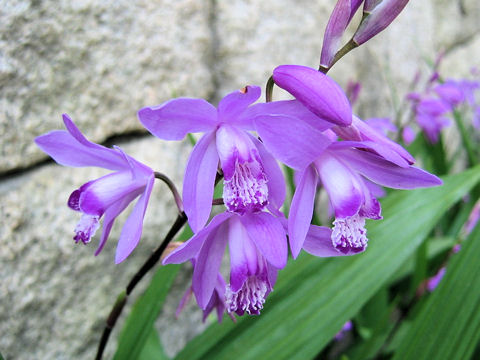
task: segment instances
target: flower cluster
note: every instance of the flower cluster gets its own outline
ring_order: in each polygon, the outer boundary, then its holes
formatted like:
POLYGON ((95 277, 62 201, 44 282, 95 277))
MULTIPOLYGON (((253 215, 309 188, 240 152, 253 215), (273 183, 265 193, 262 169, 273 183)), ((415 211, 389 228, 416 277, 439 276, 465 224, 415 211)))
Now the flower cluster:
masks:
MULTIPOLYGON (((366 219, 381 220, 381 207, 378 199, 380 186, 398 189, 410 189, 440 185, 441 181, 435 176, 413 166, 414 158, 402 147, 385 136, 381 120, 365 122, 354 115, 349 100, 339 85, 322 72, 304 66, 282 65, 273 71, 273 82, 293 96, 293 100, 258 103, 262 91, 256 86, 248 86, 225 96, 216 107, 203 99, 177 98, 157 106, 145 107, 137 113, 143 126, 161 140, 180 141, 189 133, 203 134, 193 148, 185 170, 182 199, 184 210, 194 234, 190 239, 165 254, 163 264, 191 262, 194 267, 192 285, 181 303, 180 309, 192 292, 206 317, 215 308, 221 321, 225 310, 229 315, 260 314, 269 293, 273 291, 278 272, 286 266, 289 249, 295 259, 302 250, 319 257, 358 255, 368 246, 366 219), (331 228, 311 224, 317 190, 321 186, 326 190, 334 217, 331 228), (286 184, 279 162, 295 170, 296 187, 287 216, 281 211, 286 198, 286 184), (223 178, 223 197, 224 211, 211 218, 214 189, 219 178, 223 178), (230 267, 228 281, 220 274, 221 264, 227 251, 230 267)), ((89 243, 103 217, 104 226, 96 255, 102 250, 117 216, 135 199, 139 198, 124 226, 119 239, 115 261, 120 263, 134 250, 141 236, 143 220, 156 173, 117 148, 111 149, 89 142, 80 132, 68 116, 63 115, 67 131, 54 131, 36 138, 37 145, 60 164, 68 166, 95 166, 111 170, 111 174, 85 184, 71 194, 67 206, 82 214, 74 235, 75 242, 89 243)), ((326 29, 320 67, 325 72, 344 54, 382 31, 400 12, 408 1, 360 1, 338 0, 326 29), (347 26, 363 2, 363 18, 351 41, 340 49, 338 45, 347 26)), ((445 86, 437 89, 439 96, 455 98, 445 86)), ((350 89, 351 96, 358 96, 359 86, 350 89)))
MULTIPOLYGON (((141 109, 138 114, 140 122, 156 137, 166 140, 182 140, 187 133, 204 133, 193 149, 186 167, 183 188, 183 205, 194 236, 171 252, 163 260, 164 264, 191 262, 194 266, 192 290, 200 307, 207 313, 216 308, 220 313, 259 314, 269 293, 273 290, 278 271, 287 265, 288 243, 295 259, 302 249, 319 257, 354 255, 366 250, 368 242, 365 219, 381 219, 381 207, 373 190, 374 184, 400 189, 434 186, 441 183, 437 177, 412 166, 414 160, 408 152, 353 114, 348 99, 340 87, 329 77, 309 67, 285 65, 276 68, 273 73, 274 82, 294 96, 295 100, 255 103, 261 95, 260 87, 248 86, 223 98, 216 107, 201 99, 178 98, 160 105, 141 109), (318 186, 323 186, 328 194, 335 217, 332 228, 310 225, 318 186), (285 180, 278 161, 294 169, 298 179, 287 219, 281 211, 286 195, 285 180), (215 180, 219 173, 223 176, 223 201, 226 210, 210 219, 215 180), (228 245, 230 272, 228 284, 220 274, 220 268, 228 245)), ((68 131, 54 131, 36 139, 37 144, 60 164, 71 166, 99 166, 115 172, 83 185, 73 192, 68 201, 71 208, 83 214, 75 230, 74 241, 88 243, 98 227, 100 218, 104 215, 104 227, 97 253, 102 249, 116 217, 136 196, 140 198, 123 228, 117 249, 116 262, 121 262, 133 251, 140 238, 143 219, 155 173, 117 148, 109 149, 86 140, 66 114, 63 119, 68 131)))
MULTIPOLYGON (((442 130, 450 125, 454 111, 460 110, 462 105, 471 109, 472 126, 476 129, 480 128, 480 102, 477 98, 477 94, 480 89, 480 81, 473 79, 448 79, 443 81, 438 72, 434 71, 427 83, 423 91, 412 92, 407 95, 407 99, 410 103, 415 117, 416 122, 430 143, 434 144, 439 141, 439 136, 442 130)), ((415 137, 414 132, 410 126, 405 126, 403 133, 404 140, 408 145, 415 137)), ((472 69, 472 72, 475 76, 476 71, 472 69)))

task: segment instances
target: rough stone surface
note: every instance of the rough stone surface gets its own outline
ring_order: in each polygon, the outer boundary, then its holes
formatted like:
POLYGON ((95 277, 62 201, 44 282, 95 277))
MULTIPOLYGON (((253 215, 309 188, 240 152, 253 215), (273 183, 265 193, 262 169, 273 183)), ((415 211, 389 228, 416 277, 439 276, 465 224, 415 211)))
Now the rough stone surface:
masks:
POLYGON ((136 111, 143 106, 158 104, 174 96, 187 96, 208 97, 212 89, 210 71, 207 65, 209 54, 208 2, 191 0, 171 1, 126 0, 112 1, 34 1, 16 0, 1 3, 0 8, 0 172, 30 165, 46 156, 33 144, 34 137, 61 126, 61 112, 69 113, 94 141, 103 141, 110 136, 142 129, 136 119, 136 111))
POLYGON ((270 2, 259 0, 218 1, 216 9, 216 33, 218 37, 216 52, 217 68, 215 73, 219 78, 219 84, 218 95, 222 96, 226 93, 249 84, 263 86, 275 67, 282 64, 295 64, 311 66, 318 66, 322 35, 333 3, 328 1, 288 0, 276 2, 270 2))
MULTIPOLYGON (((88 1, 14 1, 0 3, 0 177, 6 171, 32 165, 30 169, 0 179, 0 351, 8 359, 92 359, 104 320, 117 294, 166 231, 174 216, 170 194, 162 184, 156 185, 147 214, 143 238, 132 256, 118 267, 114 265, 115 238, 119 235, 124 215, 118 222, 105 249, 99 257, 94 257, 95 239, 90 246, 74 245, 71 236, 79 216, 65 206, 65 202, 71 191, 86 181, 104 174, 101 170, 64 168, 51 164, 33 168, 45 156, 31 143, 34 136, 61 126, 60 112, 68 112, 90 139, 101 141, 140 129, 134 113, 142 106, 157 104, 173 96, 207 97, 217 99, 247 84, 264 85, 275 66, 282 64, 318 65, 323 32, 334 1, 283 0, 274 2, 255 0, 150 2, 145 0, 108 2, 88 1)), ((343 86, 350 80, 359 80, 364 87, 355 110, 361 117, 390 116, 401 107, 401 102, 417 69, 425 67, 425 59, 434 59, 441 50, 447 51, 440 71, 446 77, 466 76, 479 57, 480 11, 478 1, 427 0, 411 2, 388 29, 340 61, 329 74, 343 86)), ((174 316, 178 301, 191 281, 188 264, 175 284, 156 325, 168 356, 177 353, 190 338, 203 328, 201 314, 192 300, 177 321, 174 316)), ((126 151, 172 177, 180 187, 188 145, 137 138, 122 146, 126 151)), ((122 317, 107 349, 107 359, 113 354, 122 317)))
MULTIPOLYGON (((0 339, 0 348, 6 359, 92 359, 107 315, 117 294, 124 289, 127 281, 161 240, 176 215, 171 195, 164 184, 157 182, 152 195, 145 219, 143 235, 139 246, 127 260, 118 266, 114 266, 114 253, 117 239, 129 209, 118 218, 105 248, 99 256, 93 257, 100 231, 88 246, 74 243, 71 237, 79 216, 65 205, 70 192, 87 181, 98 177, 106 172, 102 169, 74 169, 52 164, 3 183, 0 188, 0 216, 2 223, 0 230, 0 242, 2 246, 0 253, 0 295, 0 333, 4 334, 0 339)), ((183 172, 190 146, 183 143, 168 143, 153 139, 146 139, 121 146, 125 151, 159 171, 169 174, 180 189, 183 172)), ((110 358, 115 348, 115 333, 109 346, 106 358, 110 358)), ((169 301, 165 311, 174 311, 178 297, 169 301)), ((187 337, 188 333, 177 332, 177 338, 187 337)))

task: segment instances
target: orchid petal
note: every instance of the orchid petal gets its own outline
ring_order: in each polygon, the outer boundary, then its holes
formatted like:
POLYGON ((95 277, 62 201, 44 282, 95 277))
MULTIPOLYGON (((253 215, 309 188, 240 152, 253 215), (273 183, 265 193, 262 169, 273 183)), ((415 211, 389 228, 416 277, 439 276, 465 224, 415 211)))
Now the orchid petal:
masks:
POLYGON ((104 217, 103 224, 102 232, 99 244, 97 249, 95 253, 95 256, 99 255, 105 245, 113 225, 116 218, 138 195, 135 193, 131 193, 126 196, 110 206, 110 207, 106 209, 104 217))
POLYGON ((186 213, 191 227, 194 232, 198 232, 205 224, 209 218, 212 205, 213 192, 218 163, 218 156, 215 141, 215 133, 211 132, 204 135, 197 143, 193 149, 187 164, 185 173, 183 189, 183 198, 185 213, 186 213))
POLYGON ((412 189, 420 187, 428 187, 441 185, 442 181, 438 177, 418 168, 411 166, 408 168, 399 167, 374 154, 359 150, 346 149, 341 150, 342 158, 348 161, 348 165, 375 183, 392 188, 399 189, 412 189))
POLYGON ((327 227, 311 225, 306 236, 303 246, 303 250, 312 255, 319 257, 330 257, 345 256, 354 255, 354 252, 344 253, 339 251, 334 247, 332 243, 331 236, 332 230, 327 227))
POLYGON ((86 214, 97 215, 102 215, 108 207, 122 198, 132 193, 139 195, 142 191, 146 183, 145 179, 132 179, 132 174, 128 171, 124 171, 120 172, 115 172, 104 176, 100 178, 85 184, 79 189, 79 196, 78 201, 79 209, 86 214))
POLYGON ((219 227, 212 229, 204 242, 198 255, 193 275, 192 285, 198 304, 202 309, 206 309, 215 288, 218 272, 219 272, 223 256, 227 242, 226 229, 226 223, 222 223, 219 227))
POLYGON ((184 138, 187 133, 191 133, 212 131, 217 124, 217 115, 215 107, 203 99, 180 98, 170 100, 158 106, 152 107, 145 107, 138 112, 138 118, 144 127, 157 137, 166 140, 180 140, 184 138))
POLYGON ((257 86, 247 86, 244 88, 231 93, 224 97, 218 104, 218 115, 219 121, 225 122, 233 125, 248 126, 249 122, 251 130, 252 122, 244 116, 241 116, 248 106, 255 102, 261 96, 261 89, 257 86))
POLYGON ((287 260, 288 251, 287 246, 287 241, 285 232, 279 220, 270 214, 266 213, 256 213, 254 214, 247 214, 241 217, 241 221, 253 242, 268 262, 273 266, 278 269, 285 267, 287 260))
POLYGON ((154 176, 152 175, 147 184, 144 192, 140 197, 131 213, 127 219, 122 229, 117 245, 115 257, 115 263, 118 264, 125 260, 131 253, 139 243, 141 237, 143 225, 143 221, 148 203, 154 183, 154 176))
POLYGON ((355 215, 358 211, 364 200, 361 184, 362 179, 356 174, 346 165, 331 153, 326 153, 315 163, 323 185, 327 191, 331 204, 335 211, 335 216, 339 218, 343 218, 355 215))
POLYGON ((333 59, 336 53, 340 48, 340 42, 347 26, 349 24, 351 9, 351 0, 339 0, 336 4, 331 14, 324 33, 320 64, 326 68, 328 68, 332 65, 333 59))
POLYGON ((68 131, 56 130, 40 136, 35 139, 35 142, 40 149, 49 155, 58 163, 65 166, 80 167, 94 166, 112 170, 121 170, 128 167, 120 154, 116 151, 88 141, 80 132, 68 116, 64 113, 64 122, 68 131))
POLYGON ((396 165, 407 169, 410 165, 406 160, 390 147, 377 142, 369 141, 341 141, 332 144, 329 149, 336 151, 337 150, 348 148, 352 148, 367 149, 371 150, 386 160, 396 165))
POLYGON ((196 257, 201 249, 203 244, 206 240, 210 233, 215 232, 219 226, 229 219, 233 215, 230 213, 222 213, 217 215, 212 219, 208 225, 185 242, 168 255, 165 258, 162 263, 163 265, 172 264, 179 264, 187 261, 192 259, 196 257))
POLYGON ((296 118, 307 123, 313 127, 320 131, 324 131, 332 127, 334 124, 319 117, 312 112, 297 100, 286 100, 282 101, 277 101, 265 103, 258 103, 248 108, 241 116, 252 120, 256 117, 262 115, 284 115, 296 118))
MULTIPOLYGON (((389 148, 403 158, 407 162, 412 165, 415 161, 414 157, 406 151, 403 147, 377 131, 365 122, 354 116, 352 121, 354 126, 357 127, 362 135, 363 140, 369 140, 379 144, 379 145, 384 146, 389 148)), ((401 166, 400 164, 397 165, 401 166)))
POLYGON ((296 258, 300 252, 306 235, 309 228, 313 213, 315 195, 317 187, 318 177, 315 170, 312 166, 308 166, 301 175, 300 179, 293 197, 289 214, 288 227, 290 246, 293 258, 296 258))
POLYGON ((256 128, 266 148, 273 156, 294 169, 302 170, 314 161, 330 145, 331 141, 323 134, 309 125, 295 118, 288 116, 272 115, 270 116, 260 116, 255 119, 256 128))
POLYGON ((229 223, 228 236, 229 242, 230 264, 230 286, 232 291, 236 292, 241 289, 245 281, 248 277, 257 273, 259 260, 258 259, 257 248, 251 238, 239 216, 234 216, 229 223))
POLYGON ((337 83, 327 76, 320 72, 308 67, 295 65, 283 65, 276 68, 273 73, 273 78, 276 84, 290 93, 312 112, 318 116, 337 125, 344 126, 350 125, 352 120, 352 112, 350 104, 344 92, 337 83))
POLYGON ((262 143, 252 136, 251 138, 258 151, 260 157, 262 161, 263 166, 268 182, 267 181, 268 191, 268 198, 269 206, 275 210, 273 211, 278 211, 283 204, 285 200, 286 194, 286 186, 284 177, 282 172, 277 162, 271 154, 267 151, 262 143))

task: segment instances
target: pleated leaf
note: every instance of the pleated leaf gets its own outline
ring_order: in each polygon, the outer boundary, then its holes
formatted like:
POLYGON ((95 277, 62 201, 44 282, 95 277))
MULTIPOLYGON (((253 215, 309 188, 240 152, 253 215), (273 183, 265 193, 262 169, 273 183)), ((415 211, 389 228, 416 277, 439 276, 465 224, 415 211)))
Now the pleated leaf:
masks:
POLYGON ((213 325, 190 342, 175 359, 231 359, 233 353, 243 359, 310 359, 315 357, 329 342, 346 321, 352 318, 373 295, 393 277, 395 273, 429 234, 446 210, 463 197, 480 179, 480 166, 468 171, 445 178, 443 187, 393 193, 382 201, 384 220, 368 223, 369 246, 366 252, 357 256, 328 259, 318 259, 305 254, 291 263, 280 274, 275 290, 269 297, 261 316, 244 318, 235 324, 229 321, 213 325))
POLYGON ((475 230, 464 243, 460 252, 454 256, 449 263, 444 277, 413 322, 406 336, 395 354, 394 360, 405 359, 425 360, 429 359, 444 360, 457 360, 470 359, 480 339, 480 225, 475 230))

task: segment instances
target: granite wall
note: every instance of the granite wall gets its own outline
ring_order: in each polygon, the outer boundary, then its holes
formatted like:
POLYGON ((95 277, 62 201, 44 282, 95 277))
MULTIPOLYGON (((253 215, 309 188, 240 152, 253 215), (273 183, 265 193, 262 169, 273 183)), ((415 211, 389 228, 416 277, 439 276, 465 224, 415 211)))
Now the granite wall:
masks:
MULTIPOLYGON (((179 96, 202 97, 214 102, 228 92, 250 84, 263 85, 275 66, 288 63, 317 66, 324 29, 334 0, 229 1, 207 0, 155 0, 77 1, 12 0, 0 2, 0 281, 0 352, 8 359, 92 359, 105 318, 116 295, 162 237, 175 216, 171 197, 165 186, 157 183, 148 209, 141 244, 126 262, 116 266, 113 262, 115 245, 121 226, 115 227, 108 244, 99 257, 93 257, 96 239, 89 246, 75 245, 71 238, 78 215, 65 206, 70 192, 88 180, 104 174, 103 170, 62 168, 51 161, 33 144, 33 138, 45 132, 62 127, 61 114, 67 111, 89 139, 106 144, 116 144, 157 170, 169 174, 180 188, 189 147, 188 143, 167 143, 148 137, 135 117, 137 109, 179 96)), ((448 77, 466 76, 471 66, 480 65, 480 3, 476 0, 423 0, 411 2, 397 20, 384 32, 340 61, 330 73, 343 87, 350 80, 359 80, 364 86, 356 111, 363 117, 390 116, 419 66, 444 50, 443 74, 448 77)), ((201 314, 192 303, 177 321, 172 314, 189 278, 188 267, 176 283, 158 325, 168 354, 172 355, 202 327, 201 314)), ((107 350, 107 359, 115 351, 114 337, 107 350)))

